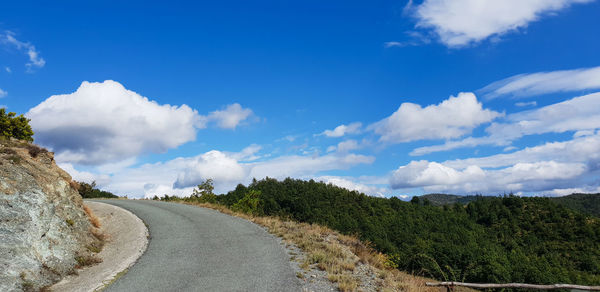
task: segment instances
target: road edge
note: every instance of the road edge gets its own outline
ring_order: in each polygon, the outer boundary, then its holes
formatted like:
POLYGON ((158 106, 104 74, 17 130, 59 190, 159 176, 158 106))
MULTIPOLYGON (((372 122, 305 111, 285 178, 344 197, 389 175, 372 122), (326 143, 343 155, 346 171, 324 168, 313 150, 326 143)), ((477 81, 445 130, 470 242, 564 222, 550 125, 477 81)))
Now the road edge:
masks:
POLYGON ((78 270, 78 275, 71 275, 64 278, 62 280, 50 287, 50 291, 64 291, 68 292, 91 291, 102 291, 111 284, 126 273, 146 251, 150 238, 148 229, 146 225, 141 219, 131 212, 123 208, 110 204, 94 201, 85 200, 84 203, 91 208, 94 213, 100 218, 102 224, 101 231, 109 237, 103 249, 98 255, 104 261, 100 264, 78 270))

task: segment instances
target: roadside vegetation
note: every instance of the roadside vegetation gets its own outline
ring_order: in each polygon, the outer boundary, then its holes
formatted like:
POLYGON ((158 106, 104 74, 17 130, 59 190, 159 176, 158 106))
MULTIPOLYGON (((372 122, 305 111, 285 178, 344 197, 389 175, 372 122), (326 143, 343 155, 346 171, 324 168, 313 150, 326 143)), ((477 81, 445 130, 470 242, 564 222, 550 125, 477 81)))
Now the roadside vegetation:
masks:
MULTIPOLYGON (((281 238, 286 244, 295 246, 304 252, 304 256, 293 254, 292 260, 297 261, 304 272, 296 274, 298 278, 310 281, 311 269, 317 269, 327 271, 327 279, 337 285, 340 291, 439 291, 435 288, 426 287, 425 282, 433 280, 426 278, 412 275, 394 268, 387 256, 377 251, 368 243, 363 242, 355 236, 342 234, 329 228, 316 224, 305 223, 273 216, 259 216, 254 214, 249 207, 254 205, 254 199, 260 193, 252 192, 235 207, 237 212, 222 204, 205 202, 200 198, 182 198, 166 196, 162 198, 155 196, 153 200, 160 200, 180 203, 214 209, 226 214, 243 218, 262 226, 266 227, 269 232, 281 238)), ((472 291, 472 290, 460 288, 454 291, 472 291)))
MULTIPOLYGON (((543 284, 566 283, 586 285, 600 285, 600 222, 598 218, 569 209, 547 198, 525 198, 509 195, 498 197, 481 197, 466 204, 435 206, 426 200, 417 198, 408 203, 395 198, 388 199, 371 197, 321 182, 286 179, 282 181, 268 178, 253 183, 248 186, 238 185, 236 189, 226 194, 217 196, 209 192, 202 193, 201 184, 198 195, 182 199, 166 196, 162 200, 174 200, 198 204, 210 204, 224 210, 234 210, 252 218, 280 218, 283 226, 305 223, 309 226, 321 226, 332 232, 365 242, 380 261, 374 267, 387 267, 413 274, 448 281, 459 281, 493 283, 517 282, 543 284)), ((347 259, 340 259, 335 268, 328 268, 326 258, 318 252, 310 257, 326 271, 349 270, 352 263, 347 259)), ((303 237, 294 242, 293 236, 289 238, 300 247, 303 237)), ((269 227, 272 222, 263 225, 273 229, 276 234, 279 227, 269 227)), ((330 273, 333 280, 338 279, 337 273, 330 273)))
POLYGON ((75 188, 84 199, 95 198, 120 198, 110 192, 101 190, 96 187, 96 182, 89 183, 73 181, 71 184, 73 188, 75 188))

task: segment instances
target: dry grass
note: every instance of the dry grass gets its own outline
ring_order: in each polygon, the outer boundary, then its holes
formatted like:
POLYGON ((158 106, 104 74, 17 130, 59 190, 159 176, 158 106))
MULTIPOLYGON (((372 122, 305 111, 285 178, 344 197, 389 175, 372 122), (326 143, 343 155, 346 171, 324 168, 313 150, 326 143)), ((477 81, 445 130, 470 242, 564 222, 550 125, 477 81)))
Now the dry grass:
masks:
POLYGON ((96 217, 88 206, 84 204, 83 207, 84 210, 90 222, 94 227, 98 228, 102 227, 101 226, 100 220, 96 217))
POLYGON ((416 291, 420 292, 439 291, 441 288, 427 287, 425 281, 435 282, 434 280, 416 276, 391 268, 386 264, 387 256, 376 251, 367 243, 362 242, 355 236, 343 235, 326 227, 314 224, 301 223, 273 217, 266 217, 250 216, 246 214, 234 212, 222 205, 191 203, 185 201, 185 204, 194 205, 214 209, 226 214, 243 218, 265 227, 273 234, 282 238, 284 242, 294 244, 306 254, 304 262, 300 263, 300 267, 308 271, 312 266, 326 271, 329 280, 337 284, 340 291, 365 291, 364 287, 372 287, 379 291, 416 291), (357 270, 357 266, 362 266, 376 275, 375 280, 360 274, 357 270), (368 286, 362 281, 373 281, 368 286))
POLYGON ((82 268, 82 267, 94 265, 102 262, 102 259, 96 256, 92 255, 83 255, 79 256, 76 256, 75 259, 77 263, 76 268, 82 268))

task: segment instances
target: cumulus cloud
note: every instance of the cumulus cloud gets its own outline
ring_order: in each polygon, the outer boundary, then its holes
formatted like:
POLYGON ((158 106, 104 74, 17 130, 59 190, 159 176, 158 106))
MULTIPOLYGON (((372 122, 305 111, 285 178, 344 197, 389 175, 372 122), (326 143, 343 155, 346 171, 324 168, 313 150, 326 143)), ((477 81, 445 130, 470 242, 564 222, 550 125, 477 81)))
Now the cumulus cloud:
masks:
MULTIPOLYGON (((477 91, 483 94, 484 98, 490 100, 501 96, 520 97, 525 97, 546 94, 550 93, 600 89, 600 67, 594 67, 592 68, 584 68, 572 70, 566 70, 547 72, 542 72, 527 74, 521 74, 497 81, 477 91)), ((523 105, 529 105, 527 102, 523 105)))
POLYGON ((479 192, 483 193, 516 192, 543 192, 547 194, 564 194, 560 190, 579 188, 583 190, 592 190, 598 187, 597 177, 600 171, 600 130, 593 134, 575 137, 571 140, 560 142, 548 142, 542 145, 522 149, 514 152, 474 158, 451 160, 443 162, 432 162, 424 160, 414 161, 395 170, 391 176, 390 183, 393 188, 405 188, 420 187, 429 192, 479 192))
POLYGON ((454 141, 448 141, 441 145, 437 145, 421 147, 412 151, 410 155, 421 155, 441 151, 446 151, 463 147, 473 147, 483 145, 487 145, 506 146, 516 139, 528 135, 551 133, 562 133, 570 131, 592 131, 600 127, 600 93, 595 93, 578 97, 558 103, 532 110, 520 112, 508 115, 503 122, 492 123, 486 130, 489 136, 479 137, 468 137, 462 140, 454 141))
POLYGON ((207 117, 202 117, 208 122, 215 122, 220 128, 229 129, 235 129, 239 124, 247 119, 253 115, 253 111, 247 108, 243 108, 240 104, 236 103, 229 105, 224 109, 211 112, 207 117))
MULTIPOLYGON (((13 46, 18 50, 24 51, 29 58, 29 62, 25 64, 28 72, 32 72, 34 68, 40 68, 44 66, 46 62, 40 55, 39 51, 36 50, 35 46, 28 42, 24 42, 20 41, 15 38, 15 33, 11 31, 5 31, 4 34, 0 33, 0 43, 7 45, 13 46)), ((10 73, 10 68, 5 67, 6 71, 10 73)))
POLYGON ((207 179, 213 179, 216 193, 222 193, 233 189, 238 183, 249 184, 253 178, 260 179, 267 177, 282 179, 289 177, 304 179, 313 178, 323 171, 346 169, 361 164, 371 164, 375 158, 371 156, 338 153, 320 156, 302 156, 298 155, 282 156, 267 160, 259 161, 248 161, 248 157, 255 156, 260 147, 256 145, 251 145, 239 152, 226 152, 214 150, 192 157, 182 157, 163 162, 149 164, 121 169, 111 175, 110 182, 102 186, 106 189, 121 195, 127 195, 131 197, 149 197, 166 194, 181 196, 189 196, 195 186, 207 179))
POLYGON ((421 160, 423 161, 412 161, 408 165, 402 166, 393 172, 390 182, 393 189, 416 187, 421 187, 427 192, 474 192, 486 194, 517 191, 525 192, 543 191, 572 184, 572 180, 585 173, 587 169, 585 163, 569 163, 552 161, 543 161, 531 163, 525 163, 519 162, 509 167, 491 170, 485 170, 476 165, 470 165, 463 169, 456 169, 440 163, 421 160))
POLYGON ((417 19, 416 28, 430 29, 438 36, 441 42, 450 47, 459 47, 482 41, 490 37, 504 34, 508 32, 527 27, 529 23, 539 20, 543 16, 560 11, 576 3, 587 3, 593 0, 505 0, 501 1, 487 0, 425 0, 421 5, 409 8, 417 19))
POLYGON ((83 82, 79 88, 73 93, 52 96, 30 110, 26 115, 31 121, 37 142, 57 152, 57 160, 66 163, 71 163, 95 165, 121 160, 149 152, 163 152, 195 139, 197 127, 202 127, 198 113, 186 105, 179 106, 161 105, 123 87, 120 83, 111 80, 100 83, 83 82))
POLYGON ((204 180, 210 178, 220 183, 226 183, 234 181, 242 181, 247 175, 246 169, 240 165, 236 159, 230 157, 219 151, 213 150, 189 160, 186 161, 186 169, 178 177, 172 186, 175 188, 183 188, 197 185, 204 180))
POLYGON ((106 174, 98 174, 86 171, 80 171, 76 169, 72 164, 68 163, 58 163, 59 167, 64 170, 71 175, 72 179, 80 182, 84 182, 89 183, 96 182, 97 185, 107 185, 110 181, 110 176, 106 174))
POLYGON ((482 105, 473 93, 461 93, 456 96, 452 96, 448 99, 437 105, 430 105, 424 108, 417 104, 411 103, 403 103, 398 110, 388 117, 380 121, 369 126, 368 129, 373 131, 380 136, 380 141, 394 143, 398 143, 429 139, 447 139, 460 137, 471 132, 475 127, 488 122, 504 114, 487 109, 483 109, 482 105))
POLYGON ((353 134, 357 134, 361 132, 362 123, 358 122, 356 122, 346 125, 341 125, 332 130, 326 130, 319 135, 324 135, 328 137, 341 137, 345 135, 353 134))
POLYGON ((1 89, 0 90, 0 98, 6 97, 8 94, 7 92, 1 89))

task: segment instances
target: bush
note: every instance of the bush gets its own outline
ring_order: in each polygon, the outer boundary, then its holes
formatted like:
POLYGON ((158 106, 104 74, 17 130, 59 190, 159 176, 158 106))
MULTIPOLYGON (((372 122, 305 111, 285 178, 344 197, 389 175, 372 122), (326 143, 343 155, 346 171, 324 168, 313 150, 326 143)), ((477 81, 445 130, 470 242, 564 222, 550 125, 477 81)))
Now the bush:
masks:
POLYGON ((28 119, 21 114, 17 116, 15 112, 9 112, 7 113, 5 108, 0 108, 0 137, 9 138, 13 138, 26 141, 33 142, 33 131, 29 123, 30 119, 28 119))
POLYGON ((117 198, 119 197, 109 192, 100 190, 96 188, 96 184, 95 181, 90 184, 83 182, 77 182, 71 183, 71 186, 77 190, 82 197, 83 198, 117 198))

